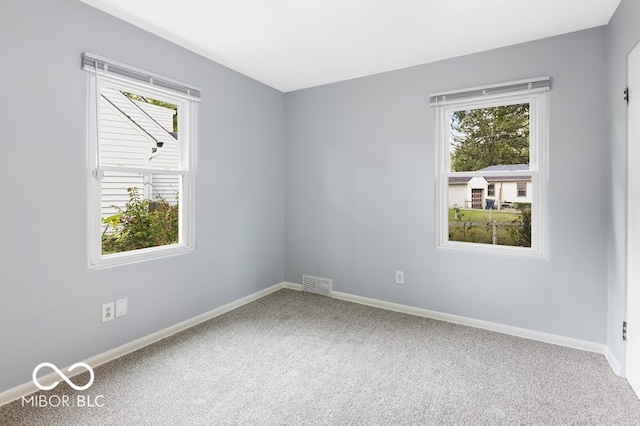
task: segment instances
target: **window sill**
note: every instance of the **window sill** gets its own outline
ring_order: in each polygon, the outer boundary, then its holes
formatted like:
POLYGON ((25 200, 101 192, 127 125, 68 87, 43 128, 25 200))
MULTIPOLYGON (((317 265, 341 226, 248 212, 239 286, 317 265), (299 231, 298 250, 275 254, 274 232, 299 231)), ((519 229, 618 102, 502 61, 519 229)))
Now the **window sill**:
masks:
POLYGON ((98 259, 90 259, 89 268, 93 270, 98 269, 102 269, 142 262, 157 259, 161 259, 182 254, 189 253, 195 251, 193 247, 182 244, 174 244, 172 245, 135 250, 127 252, 117 253, 102 256, 98 259))
POLYGON ((438 250, 453 252, 469 253, 476 254, 490 255, 502 257, 517 258, 525 258, 537 260, 542 260, 549 261, 548 256, 543 253, 532 248, 508 246, 495 246, 488 244, 475 243, 457 242, 448 241, 437 246, 438 250))

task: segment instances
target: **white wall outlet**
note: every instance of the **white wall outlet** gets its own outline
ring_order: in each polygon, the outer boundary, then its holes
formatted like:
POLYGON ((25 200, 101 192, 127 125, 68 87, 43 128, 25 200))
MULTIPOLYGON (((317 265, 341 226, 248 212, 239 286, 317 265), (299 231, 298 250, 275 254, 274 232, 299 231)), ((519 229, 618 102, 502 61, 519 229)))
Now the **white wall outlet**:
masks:
POLYGON ((113 302, 109 302, 102 305, 101 315, 102 321, 103 322, 112 321, 115 317, 115 303, 113 302))
POLYGON ((115 305, 115 317, 118 317, 123 316, 127 314, 127 298, 122 298, 124 299, 120 299, 116 300, 115 305))
POLYGON ((396 271, 396 284, 404 284, 404 272, 402 271, 396 271))

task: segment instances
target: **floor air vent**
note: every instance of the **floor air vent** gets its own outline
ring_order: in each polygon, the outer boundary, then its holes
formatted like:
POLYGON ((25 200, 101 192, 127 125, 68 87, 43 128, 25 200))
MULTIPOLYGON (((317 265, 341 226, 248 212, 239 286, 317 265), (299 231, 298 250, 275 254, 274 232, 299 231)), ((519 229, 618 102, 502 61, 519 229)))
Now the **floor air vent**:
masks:
POLYGON ((311 276, 303 275, 302 283, 302 287, 303 291, 319 294, 327 296, 331 296, 332 286, 332 280, 330 279, 311 276))

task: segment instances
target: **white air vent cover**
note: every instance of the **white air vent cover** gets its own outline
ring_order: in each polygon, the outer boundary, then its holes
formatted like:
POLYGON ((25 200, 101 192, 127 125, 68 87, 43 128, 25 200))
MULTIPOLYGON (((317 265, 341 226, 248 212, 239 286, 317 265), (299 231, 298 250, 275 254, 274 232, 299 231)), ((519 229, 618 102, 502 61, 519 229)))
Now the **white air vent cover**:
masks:
POLYGON ((311 276, 303 275, 302 283, 302 287, 303 291, 319 294, 327 296, 331 296, 332 286, 332 280, 327 278, 323 278, 311 276))

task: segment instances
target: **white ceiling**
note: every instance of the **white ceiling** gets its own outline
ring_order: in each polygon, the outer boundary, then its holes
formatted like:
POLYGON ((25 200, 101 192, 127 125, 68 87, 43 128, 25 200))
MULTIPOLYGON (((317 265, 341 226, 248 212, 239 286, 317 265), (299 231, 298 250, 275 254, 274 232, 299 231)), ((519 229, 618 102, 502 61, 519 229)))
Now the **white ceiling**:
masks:
POLYGON ((621 0, 80 0, 133 24, 284 92, 350 79, 598 26, 607 24, 621 0))

